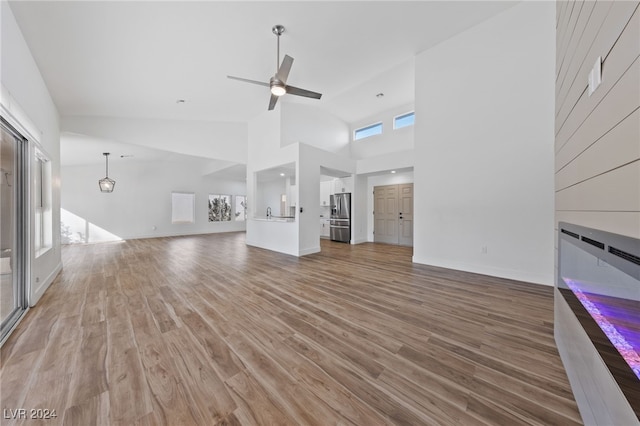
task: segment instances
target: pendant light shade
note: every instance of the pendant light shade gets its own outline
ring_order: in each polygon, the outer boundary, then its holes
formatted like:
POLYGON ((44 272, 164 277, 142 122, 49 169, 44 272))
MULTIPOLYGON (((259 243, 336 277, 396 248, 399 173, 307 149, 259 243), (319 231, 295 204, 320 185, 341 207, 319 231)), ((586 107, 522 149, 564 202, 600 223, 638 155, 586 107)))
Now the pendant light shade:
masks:
POLYGON ((101 192, 103 192, 108 193, 113 192, 115 184, 115 180, 109 178, 108 175, 108 157, 111 153, 102 153, 105 157, 106 165, 106 174, 105 178, 99 180, 99 187, 101 192))

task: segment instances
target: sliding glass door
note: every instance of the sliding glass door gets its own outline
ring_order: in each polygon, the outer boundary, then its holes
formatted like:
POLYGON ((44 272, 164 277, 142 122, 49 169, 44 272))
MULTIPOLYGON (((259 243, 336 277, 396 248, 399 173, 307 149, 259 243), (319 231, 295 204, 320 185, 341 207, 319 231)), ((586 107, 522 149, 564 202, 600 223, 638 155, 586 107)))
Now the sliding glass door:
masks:
POLYGON ((28 224, 26 217, 27 208, 26 183, 26 157, 27 141, 0 116, 1 137, 0 148, 0 282, 0 341, 2 341, 27 308, 26 291, 26 231, 28 224))

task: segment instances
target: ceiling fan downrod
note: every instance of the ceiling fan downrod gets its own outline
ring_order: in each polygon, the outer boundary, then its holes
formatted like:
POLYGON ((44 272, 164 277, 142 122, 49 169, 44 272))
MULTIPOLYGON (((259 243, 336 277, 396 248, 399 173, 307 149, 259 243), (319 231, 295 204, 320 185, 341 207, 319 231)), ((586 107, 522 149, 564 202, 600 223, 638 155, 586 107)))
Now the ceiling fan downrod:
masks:
POLYGON ((276 25, 272 27, 272 31, 277 37, 277 49, 276 74, 278 73, 280 65, 280 36, 284 33, 285 29, 285 27, 281 25, 276 25))

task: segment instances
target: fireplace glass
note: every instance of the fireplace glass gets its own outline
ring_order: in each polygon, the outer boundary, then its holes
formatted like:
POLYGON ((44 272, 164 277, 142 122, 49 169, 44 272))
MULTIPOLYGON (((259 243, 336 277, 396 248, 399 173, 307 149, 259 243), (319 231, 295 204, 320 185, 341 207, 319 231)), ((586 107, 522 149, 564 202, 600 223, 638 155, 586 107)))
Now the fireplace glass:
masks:
POLYGON ((639 409, 640 390, 640 240, 620 235, 560 222, 559 227, 559 246, 558 289, 579 321, 621 389, 637 413, 639 409))

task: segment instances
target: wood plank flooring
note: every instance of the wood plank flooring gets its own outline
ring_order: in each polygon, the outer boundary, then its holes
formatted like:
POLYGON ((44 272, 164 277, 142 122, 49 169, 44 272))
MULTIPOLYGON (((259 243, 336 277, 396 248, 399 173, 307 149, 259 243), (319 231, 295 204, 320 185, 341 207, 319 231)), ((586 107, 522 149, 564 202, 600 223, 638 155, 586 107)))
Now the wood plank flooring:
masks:
POLYGON ((553 288, 411 264, 411 248, 374 244, 349 245, 322 240, 322 253, 297 258, 246 246, 243 232, 63 247, 64 270, 1 349, 0 401, 5 415, 18 408, 56 410, 57 417, 48 421, 3 419, 1 424, 130 425, 374 425, 407 424, 413 425, 582 424, 553 337, 553 288))

